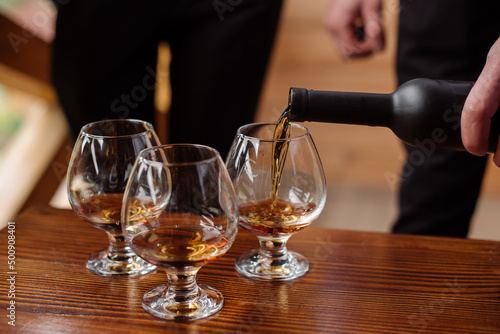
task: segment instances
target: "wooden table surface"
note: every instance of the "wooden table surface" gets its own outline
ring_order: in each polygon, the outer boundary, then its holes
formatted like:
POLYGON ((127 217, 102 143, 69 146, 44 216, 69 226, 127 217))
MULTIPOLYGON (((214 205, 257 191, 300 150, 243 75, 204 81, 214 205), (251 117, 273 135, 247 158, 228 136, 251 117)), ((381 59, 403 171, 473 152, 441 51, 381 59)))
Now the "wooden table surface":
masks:
POLYGON ((159 272, 136 278, 105 278, 89 272, 85 266, 85 260, 90 253, 108 245, 105 233, 86 224, 71 211, 39 206, 28 209, 0 233, 2 279, 0 283, 0 333, 289 333, 500 333, 500 242, 395 235, 346 231, 309 227, 290 238, 289 248, 305 255, 311 262, 310 270, 304 277, 288 282, 262 282, 244 278, 233 269, 237 255, 258 246, 253 234, 241 230, 234 245, 227 254, 199 270, 198 281, 219 289, 225 297, 224 307, 219 313, 207 319, 188 322, 175 322, 158 319, 144 312, 141 306, 141 296, 149 289, 165 282, 165 273, 159 272), (8 236, 15 234, 15 268, 7 268, 8 236), (15 302, 15 327, 9 325, 9 304, 15 302), (14 277, 15 282, 7 281, 5 277, 14 277), (15 288, 15 297, 8 295, 15 288))

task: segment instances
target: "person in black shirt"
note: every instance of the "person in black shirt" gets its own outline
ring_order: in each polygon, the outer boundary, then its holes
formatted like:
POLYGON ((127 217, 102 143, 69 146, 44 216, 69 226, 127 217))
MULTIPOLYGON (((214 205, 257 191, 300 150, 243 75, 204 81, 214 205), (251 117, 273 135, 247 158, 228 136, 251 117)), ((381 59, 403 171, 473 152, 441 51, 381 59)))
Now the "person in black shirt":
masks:
POLYGON ((72 134, 76 136, 83 125, 96 120, 122 118, 138 118, 154 124, 154 98, 158 42, 168 41, 172 58, 170 66, 171 102, 169 113, 169 142, 176 143, 185 142, 203 144, 216 148, 224 158, 227 153, 238 127, 253 120, 279 18, 282 0, 184 0, 166 1, 106 0, 62 1, 56 1, 58 8, 55 38, 53 48, 53 81, 63 110, 68 120, 72 134))

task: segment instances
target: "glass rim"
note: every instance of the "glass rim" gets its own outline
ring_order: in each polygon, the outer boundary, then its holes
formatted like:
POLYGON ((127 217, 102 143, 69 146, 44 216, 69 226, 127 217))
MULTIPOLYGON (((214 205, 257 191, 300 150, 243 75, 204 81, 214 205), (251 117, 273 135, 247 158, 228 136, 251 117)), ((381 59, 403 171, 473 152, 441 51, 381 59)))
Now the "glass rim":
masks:
POLYGON ((220 153, 215 148, 205 145, 200 144, 182 143, 172 143, 170 144, 158 145, 141 150, 138 156, 137 161, 140 159, 144 161, 149 164, 161 164, 165 166, 173 167, 180 166, 191 166, 206 163, 211 163, 215 161, 220 157, 220 153), (206 150, 207 151, 213 153, 213 156, 208 158, 199 159, 195 161, 185 162, 172 162, 154 161, 144 155, 150 152, 155 151, 164 151, 169 148, 179 148, 181 147, 188 147, 206 150))
POLYGON ((152 124, 146 121, 138 119, 106 119, 104 120, 96 121, 88 123, 81 128, 80 134, 90 138, 114 138, 112 139, 121 138, 129 138, 137 136, 142 136, 142 135, 151 133, 155 130, 152 124), (148 128, 143 131, 132 134, 124 135, 107 135, 93 134, 86 131, 90 128, 94 127, 100 124, 109 123, 117 123, 119 122, 127 122, 146 125, 145 126, 148 128))
POLYGON ((272 139, 266 139, 253 136, 242 133, 242 129, 258 126, 272 126, 276 127, 277 123, 265 122, 257 122, 255 123, 250 123, 242 126, 238 128, 237 133, 238 136, 242 136, 247 138, 251 140, 257 140, 261 142, 285 142, 299 140, 306 137, 310 136, 309 129, 303 125, 296 123, 292 122, 289 124, 293 127, 298 127, 306 132, 302 134, 288 138, 272 139))

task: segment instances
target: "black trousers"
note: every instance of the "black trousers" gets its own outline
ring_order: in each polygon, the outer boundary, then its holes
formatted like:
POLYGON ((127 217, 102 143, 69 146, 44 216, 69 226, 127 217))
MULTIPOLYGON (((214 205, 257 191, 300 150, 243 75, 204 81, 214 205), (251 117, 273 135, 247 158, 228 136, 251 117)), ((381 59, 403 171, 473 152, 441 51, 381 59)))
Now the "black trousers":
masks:
MULTIPOLYGON (((424 77, 438 79, 475 81, 483 68, 488 50, 500 34, 500 1, 454 0, 401 0, 397 58, 397 72, 399 84, 418 77, 424 77)), ((480 191, 487 157, 477 157, 465 152, 437 151, 430 155, 425 152, 419 154, 411 153, 420 149, 404 145, 409 155, 401 173, 401 182, 399 194, 400 213, 393 227, 393 232, 432 235, 466 237, 480 191), (411 156, 426 156, 423 160, 412 160, 411 156)))
POLYGON ((177 142, 205 144, 218 149, 224 159, 238 127, 253 120, 280 13, 282 0, 179 0, 173 1, 155 0, 139 2, 135 0, 76 0, 60 1, 53 52, 53 80, 63 109, 67 117, 72 132, 75 137, 83 125, 96 120, 115 118, 136 118, 154 123, 154 98, 158 42, 164 40, 169 43, 172 55, 170 74, 172 93, 170 115, 169 142, 177 142))

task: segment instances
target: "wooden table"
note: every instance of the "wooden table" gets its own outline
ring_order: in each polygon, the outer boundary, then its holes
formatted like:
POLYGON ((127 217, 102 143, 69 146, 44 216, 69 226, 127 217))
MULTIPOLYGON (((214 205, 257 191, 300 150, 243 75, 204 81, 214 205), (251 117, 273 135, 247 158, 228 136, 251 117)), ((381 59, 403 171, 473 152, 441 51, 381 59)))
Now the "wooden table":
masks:
POLYGON ((290 282, 262 282, 244 278, 234 270, 234 261, 240 253, 257 247, 256 237, 241 230, 234 245, 226 255, 201 269, 197 280, 219 289, 225 297, 225 305, 219 313, 207 319, 189 322, 175 322, 158 319, 144 312, 140 301, 143 293, 153 287, 165 282, 165 273, 159 272, 136 278, 106 278, 90 273, 84 265, 89 253, 107 245, 106 234, 81 221, 72 211, 60 210, 41 206, 28 209, 9 227, 0 232, 2 278, 0 282, 1 302, 0 333, 283 333, 500 333, 500 242, 394 235, 347 231, 310 227, 290 239, 290 249, 300 252, 310 260, 311 268, 306 276, 290 282), (8 232, 15 235, 15 268, 7 268, 8 232), (15 301, 15 327, 9 326, 8 309, 10 301, 15 301), (9 298, 10 288, 15 288, 15 298, 9 298), (14 284, 6 280, 4 276, 16 278, 14 284))

